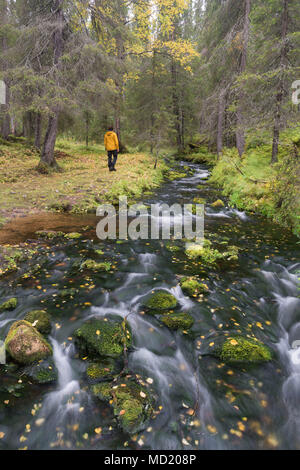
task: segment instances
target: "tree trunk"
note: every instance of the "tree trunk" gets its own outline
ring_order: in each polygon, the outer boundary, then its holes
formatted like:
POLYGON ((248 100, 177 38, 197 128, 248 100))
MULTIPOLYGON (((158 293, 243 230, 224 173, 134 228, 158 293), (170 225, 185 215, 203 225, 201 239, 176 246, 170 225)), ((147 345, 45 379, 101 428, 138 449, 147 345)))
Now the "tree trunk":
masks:
MULTIPOLYGON (((237 123, 236 124, 236 144, 240 157, 242 156, 245 150, 245 141, 244 120, 242 106, 244 96, 243 92, 240 92, 238 100, 236 116, 237 123)), ((242 74, 245 72, 247 63, 248 49, 249 40, 250 24, 251 0, 245 0, 245 14, 243 34, 243 46, 241 58, 240 69, 239 73, 242 74)))
POLYGON ((41 141, 42 123, 42 117, 41 113, 36 113, 35 126, 35 142, 34 144, 36 148, 40 150, 41 148, 41 141))
MULTIPOLYGON (((46 165, 50 167, 56 167, 58 166, 55 159, 54 152, 57 135, 58 125, 58 121, 60 110, 58 106, 56 106, 53 111, 53 114, 49 118, 48 126, 44 141, 40 164, 42 165, 46 165)), ((54 13, 53 15, 55 24, 57 24, 56 30, 53 35, 54 55, 54 62, 58 72, 60 67, 59 64, 60 59, 63 53, 64 45, 63 31, 64 23, 63 8, 63 4, 64 0, 55 0, 53 8, 54 13)))
MULTIPOLYGON (((5 101, 3 117, 1 129, 1 136, 6 140, 11 133, 11 120, 9 112, 10 98, 10 88, 8 83, 4 79, 5 85, 5 101)), ((2 16, 2 24, 7 24, 8 8, 7 1, 5 0, 1 6, 0 12, 2 16)), ((2 54, 7 51, 7 39, 4 34, 1 40, 2 54)), ((5 59, 3 65, 3 70, 6 71, 7 67, 7 62, 5 59)))
POLYGON ((89 120, 89 116, 87 112, 86 117, 86 148, 90 147, 89 146, 89 122, 90 124, 89 120))
POLYGON ((177 68, 174 60, 172 59, 171 65, 172 87, 173 109, 174 116, 175 120, 175 126, 176 134, 177 148, 180 154, 183 150, 182 134, 181 125, 181 115, 179 98, 177 84, 178 86, 177 75, 177 68))
POLYGON ((288 46, 287 40, 288 28, 289 17, 288 12, 289 0, 283 0, 282 24, 281 35, 282 44, 281 48, 280 63, 280 75, 278 87, 278 91, 276 97, 275 120, 274 119, 273 137, 272 156, 271 163, 273 164, 278 162, 278 154, 280 133, 281 121, 282 110, 282 106, 285 90, 285 70, 287 66, 288 46))
POLYGON ((222 88, 219 95, 218 117, 217 132, 217 150, 218 158, 220 158, 220 156, 223 150, 223 140, 224 126, 223 128, 224 123, 225 103, 226 88, 222 88))

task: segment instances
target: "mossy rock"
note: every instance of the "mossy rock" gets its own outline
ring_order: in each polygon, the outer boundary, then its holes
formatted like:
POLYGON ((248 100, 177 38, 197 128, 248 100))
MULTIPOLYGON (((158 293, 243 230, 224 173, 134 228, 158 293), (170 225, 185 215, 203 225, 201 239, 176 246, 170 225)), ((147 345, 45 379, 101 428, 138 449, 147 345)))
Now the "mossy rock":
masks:
POLYGON ((183 292, 190 297, 198 297, 199 295, 206 294, 209 292, 208 287, 204 284, 199 282, 194 278, 183 278, 180 282, 181 287, 183 292))
POLYGON ((46 311, 40 310, 35 310, 37 311, 32 311, 26 314, 24 318, 24 320, 28 322, 38 330, 41 334, 45 335, 49 335, 51 332, 52 327, 51 326, 51 317, 46 311))
POLYGON ((74 232, 76 233, 72 233, 66 234, 64 235, 66 239, 71 240, 76 240, 82 238, 82 235, 79 233, 74 232))
POLYGON ((162 315, 161 320, 169 329, 174 330, 184 330, 184 331, 188 330, 192 328, 194 324, 194 320, 192 316, 188 314, 184 313, 175 314, 174 312, 174 314, 162 315))
POLYGON ((113 378, 116 373, 116 366, 114 362, 109 360, 104 360, 104 361, 92 363, 93 364, 88 365, 86 372, 86 373, 89 383, 94 383, 94 384, 98 383, 102 381, 105 381, 113 379, 113 378))
POLYGON ((229 337, 223 344, 219 352, 219 356, 222 361, 226 363, 261 363, 271 361, 272 357, 272 351, 266 346, 261 342, 239 336, 234 337, 229 337))
POLYGON ((77 289, 73 288, 69 289, 64 289, 58 292, 57 296, 62 300, 68 300, 73 298, 77 295, 78 291, 77 289))
POLYGON ((84 261, 81 265, 81 270, 90 270, 94 272, 110 272, 112 267, 111 263, 107 262, 102 262, 100 263, 95 261, 91 259, 84 261))
POLYGON ((75 333, 75 338, 77 346, 81 354, 90 358, 105 357, 117 358, 123 355, 124 349, 124 342, 126 342, 126 348, 130 348, 132 343, 132 336, 128 324, 125 325, 125 332, 124 329, 124 324, 122 320, 111 319, 107 320, 91 320, 83 324, 75 333))
POLYGON ((193 203, 195 204, 204 205, 208 202, 203 198, 196 198, 198 197, 194 198, 193 203))
POLYGON ((43 337, 30 323, 23 320, 14 323, 9 331, 9 332, 5 341, 6 350, 15 361, 20 364, 27 365, 37 362, 47 358, 52 355, 52 349, 48 342, 43 337))
POLYGON ((183 250, 182 249, 180 246, 172 244, 173 243, 167 243, 166 245, 166 249, 172 253, 177 253, 183 250))
POLYGON ((211 207, 216 208, 223 208, 225 207, 225 203, 220 199, 216 201, 212 204, 211 203, 211 207))
POLYGON ((45 360, 38 364, 28 367, 24 369, 23 374, 33 381, 33 382, 41 385, 55 383, 58 378, 58 374, 53 361, 45 360))
POLYGON ((108 384, 110 383, 99 384, 92 387, 92 392, 95 397, 102 401, 110 403, 113 408, 115 417, 116 417, 119 425, 123 431, 131 435, 141 431, 147 426, 147 422, 153 413, 152 402, 147 389, 132 379, 126 379, 121 379, 116 383, 108 384))
POLYGON ((150 314, 154 315, 159 314, 165 311, 171 310, 176 308, 178 304, 177 299, 171 294, 165 291, 161 290, 153 293, 150 298, 146 301, 145 306, 150 314))
POLYGON ((18 304, 18 302, 16 298, 12 298, 2 304, 0 307, 0 313, 2 313, 5 311, 12 311, 16 309, 18 304))
POLYGON ((37 231, 35 235, 39 238, 50 240, 52 240, 56 238, 64 237, 66 235, 62 232, 54 231, 37 231))

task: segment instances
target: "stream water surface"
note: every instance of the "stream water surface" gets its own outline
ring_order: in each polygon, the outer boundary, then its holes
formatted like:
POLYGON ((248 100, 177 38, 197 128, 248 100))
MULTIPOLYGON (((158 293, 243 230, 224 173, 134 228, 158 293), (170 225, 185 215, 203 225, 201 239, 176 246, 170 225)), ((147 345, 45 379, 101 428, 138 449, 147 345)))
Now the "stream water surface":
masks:
POLYGON ((199 267, 188 262, 184 254, 169 252, 165 242, 155 241, 101 242, 97 239, 55 243, 39 258, 35 277, 25 280, 13 275, 0 283, 0 297, 5 300, 13 296, 18 297, 19 305, 16 311, 0 315, 0 339, 4 339, 12 323, 23 318, 28 311, 46 308, 53 317, 52 343, 58 379, 54 385, 40 386, 28 383, 10 367, 2 366, 0 374, 0 449, 151 449, 155 450, 206 449, 300 449, 300 366, 297 351, 292 346, 294 341, 300 340, 300 314, 299 281, 300 262, 298 241, 287 231, 257 216, 251 216, 228 207, 213 209, 210 205, 221 195, 207 183, 208 168, 190 164, 193 176, 164 184, 146 203, 191 203, 196 196, 207 200, 205 223, 206 236, 219 245, 236 245, 241 251, 238 265, 222 271, 215 269, 199 271, 199 267), (155 415, 145 430, 132 438, 120 431, 109 407, 94 400, 84 379, 86 364, 77 358, 72 334, 87 318, 100 318, 109 314, 127 317, 134 336, 134 347, 129 356, 129 369, 151 383, 149 389, 155 401, 155 415), (253 335, 274 350, 274 359, 267 364, 249 367, 227 366, 209 354, 212 346, 228 333, 232 334, 253 335), (171 332, 154 317, 142 314, 142 302, 154 289, 165 289, 176 297, 183 311, 191 314, 196 321, 190 334, 171 332), (84 277, 74 270, 74 264, 83 258, 92 258, 95 249, 102 249, 115 268, 112 274, 92 274, 84 277), (199 299, 186 298, 179 286, 179 276, 198 274, 207 284, 210 294, 199 299), (57 294, 64 288, 78 290, 72 299, 61 300, 57 294), (101 426, 101 433, 94 433, 101 426))

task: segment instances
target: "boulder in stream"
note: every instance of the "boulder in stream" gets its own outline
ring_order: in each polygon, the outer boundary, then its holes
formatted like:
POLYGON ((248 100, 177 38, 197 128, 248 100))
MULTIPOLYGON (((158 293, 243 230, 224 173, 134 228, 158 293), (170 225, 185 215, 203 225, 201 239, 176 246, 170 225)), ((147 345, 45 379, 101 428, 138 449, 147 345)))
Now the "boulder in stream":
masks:
POLYGON ((14 323, 8 333, 5 343, 6 349, 12 358, 18 363, 24 365, 28 365, 42 360, 52 355, 52 349, 50 345, 37 330, 30 323, 23 320, 14 323))
POLYGON ((42 310, 35 310, 37 311, 32 311, 26 314, 24 318, 24 320, 31 324, 42 334, 45 335, 49 335, 51 332, 51 317, 46 311, 42 310))
POLYGON ((184 331, 188 330, 193 327, 194 323, 194 319, 193 318, 190 314, 184 313, 174 314, 176 313, 169 313, 171 314, 163 315, 161 319, 161 320, 169 329, 174 330, 184 330, 184 331))
POLYGON ((161 290, 162 291, 157 291, 152 294, 146 302, 145 305, 149 314, 155 315, 160 314, 166 311, 171 310, 176 308, 178 304, 177 299, 171 294, 165 291, 161 290))
POLYGON ((0 306, 0 313, 3 313, 5 311, 12 311, 16 309, 18 303, 16 298, 12 298, 8 300, 1 305, 0 306))
POLYGON ((200 295, 209 293, 209 290, 207 285, 203 283, 198 282, 195 278, 191 277, 187 278, 188 277, 185 277, 181 279, 180 284, 181 288, 184 293, 190 297, 197 297, 200 295))
POLYGON ((147 425, 148 420, 152 417, 153 411, 151 399, 147 389, 136 381, 132 379, 124 378, 125 379, 120 378, 118 382, 97 384, 92 387, 92 392, 95 397, 100 400, 108 403, 112 406, 119 425, 125 433, 134 434, 143 430, 147 425))
POLYGON ((211 203, 211 207, 216 208, 221 208, 225 207, 225 206, 224 202, 220 199, 219 199, 216 201, 212 204, 211 203))
POLYGON ((82 355, 91 358, 108 357, 117 358, 123 355, 125 345, 128 350, 132 343, 132 335, 128 325, 123 319, 109 318, 111 319, 95 319, 88 321, 81 326, 74 334, 77 347, 82 355))
POLYGON ((111 263, 107 262, 97 262, 91 259, 88 259, 82 263, 80 269, 81 271, 85 270, 89 270, 95 272, 107 272, 111 271, 112 267, 111 263))
POLYGON ((228 363, 261 363, 271 361, 272 357, 272 351, 266 346, 262 343, 257 340, 245 338, 241 336, 228 337, 221 347, 219 351, 218 355, 223 362, 228 363))

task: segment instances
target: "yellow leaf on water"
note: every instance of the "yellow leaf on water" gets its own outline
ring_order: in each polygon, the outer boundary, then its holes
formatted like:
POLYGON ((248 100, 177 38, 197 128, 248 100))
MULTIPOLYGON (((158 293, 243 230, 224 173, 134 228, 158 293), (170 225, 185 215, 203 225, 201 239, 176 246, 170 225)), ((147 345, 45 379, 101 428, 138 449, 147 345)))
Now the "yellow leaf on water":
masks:
POLYGON ((100 427, 95 429, 95 433, 99 435, 100 434, 102 433, 102 428, 100 427))
POLYGON ((5 437, 5 433, 4 432, 0 432, 0 439, 3 439, 5 437))

